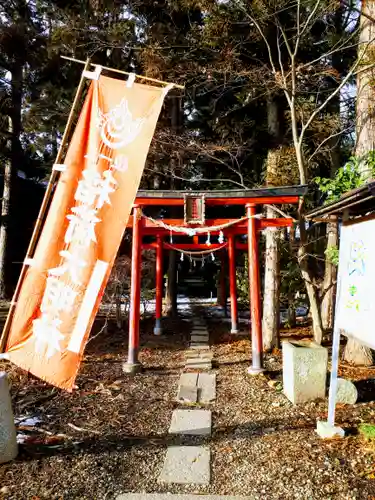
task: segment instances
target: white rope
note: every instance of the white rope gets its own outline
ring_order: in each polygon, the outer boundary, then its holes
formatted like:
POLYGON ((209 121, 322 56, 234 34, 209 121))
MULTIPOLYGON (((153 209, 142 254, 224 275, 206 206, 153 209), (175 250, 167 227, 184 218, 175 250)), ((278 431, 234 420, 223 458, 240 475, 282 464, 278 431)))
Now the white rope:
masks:
POLYGON ((174 250, 188 256, 199 255, 205 255, 213 253, 221 250, 227 246, 227 243, 223 243, 223 244, 216 248, 205 250, 192 251, 186 250, 181 249, 170 244, 165 244, 165 248, 172 250, 174 250))
POLYGON ((194 236, 202 233, 206 234, 212 232, 216 232, 240 223, 251 218, 259 219, 264 217, 262 214, 257 214, 253 216, 245 216, 239 219, 234 220, 227 223, 215 226, 209 226, 193 228, 189 227, 179 226, 175 226, 164 223, 162 220, 154 219, 151 217, 146 216, 142 214, 144 218, 157 225, 171 232, 187 234, 186 235, 190 236, 194 236))

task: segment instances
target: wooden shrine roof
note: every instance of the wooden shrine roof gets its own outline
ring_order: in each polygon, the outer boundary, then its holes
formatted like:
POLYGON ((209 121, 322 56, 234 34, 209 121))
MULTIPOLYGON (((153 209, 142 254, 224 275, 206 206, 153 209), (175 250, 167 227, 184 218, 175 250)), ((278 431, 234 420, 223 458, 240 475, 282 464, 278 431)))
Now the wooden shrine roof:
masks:
POLYGON ((349 191, 342 196, 338 200, 317 208, 307 214, 307 219, 321 219, 326 218, 328 222, 330 217, 342 216, 346 210, 349 216, 359 216, 366 215, 367 213, 375 211, 375 180, 372 180, 362 186, 353 190, 349 191))

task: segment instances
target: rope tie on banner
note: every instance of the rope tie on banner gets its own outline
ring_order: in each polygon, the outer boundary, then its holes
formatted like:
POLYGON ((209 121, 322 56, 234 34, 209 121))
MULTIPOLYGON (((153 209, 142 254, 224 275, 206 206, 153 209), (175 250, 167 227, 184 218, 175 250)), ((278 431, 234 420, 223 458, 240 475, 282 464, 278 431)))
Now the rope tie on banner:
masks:
POLYGON ((134 73, 130 73, 126 83, 126 87, 128 88, 132 88, 136 78, 136 74, 134 73))
POLYGON ((83 76, 88 79, 93 80, 98 80, 101 74, 102 70, 102 66, 99 65, 95 65, 95 69, 94 71, 84 70, 83 72, 83 76))

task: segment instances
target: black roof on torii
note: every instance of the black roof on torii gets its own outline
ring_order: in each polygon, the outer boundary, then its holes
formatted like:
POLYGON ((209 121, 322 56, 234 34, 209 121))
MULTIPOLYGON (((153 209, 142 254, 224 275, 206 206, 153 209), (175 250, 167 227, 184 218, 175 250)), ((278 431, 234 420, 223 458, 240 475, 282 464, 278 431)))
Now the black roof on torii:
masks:
POLYGON ((303 196, 307 193, 308 187, 307 185, 296 185, 292 186, 272 187, 266 187, 251 189, 210 190, 144 190, 139 190, 137 194, 137 198, 150 198, 161 199, 159 198, 170 199, 183 198, 187 195, 203 196, 207 199, 214 198, 214 199, 223 198, 242 198, 246 199, 250 198, 267 197, 303 196))

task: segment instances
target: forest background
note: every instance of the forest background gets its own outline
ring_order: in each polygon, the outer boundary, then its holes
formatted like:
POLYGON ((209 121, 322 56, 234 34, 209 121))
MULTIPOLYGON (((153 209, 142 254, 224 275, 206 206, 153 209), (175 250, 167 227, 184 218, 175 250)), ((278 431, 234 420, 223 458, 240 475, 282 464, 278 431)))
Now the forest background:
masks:
MULTIPOLYGON (((0 235, 0 297, 5 300, 11 296, 43 194, 61 139, 82 69, 80 65, 62 60, 61 55, 82 59, 91 58, 95 63, 185 85, 185 91, 172 91, 167 98, 148 157, 141 187, 148 189, 244 189, 268 186, 307 184, 310 192, 298 208, 281 207, 297 221, 291 231, 268 229, 262 238, 263 282, 263 329, 265 350, 278 346, 280 304, 288 310, 288 325, 295 325, 295 311, 301 300, 309 306, 314 338, 319 344, 332 327, 335 290, 338 241, 337 220, 327 224, 306 222, 306 213, 315 206, 332 200, 372 178, 375 165, 375 121, 373 101, 375 53, 375 3, 340 0, 218 0, 82 0, 76 1, 8 0, 0 5, 0 168, 2 197, 0 235)), ((347 360, 359 364, 372 364, 372 352, 350 340, 344 353, 347 360)), ((238 288, 246 301, 248 289, 239 261, 238 288)), ((167 313, 174 314, 176 302, 172 285, 166 300, 167 313)), ((171 253, 168 267, 169 283, 173 283, 177 257, 171 253)), ((265 209, 268 216, 276 216, 271 205, 265 209)))

